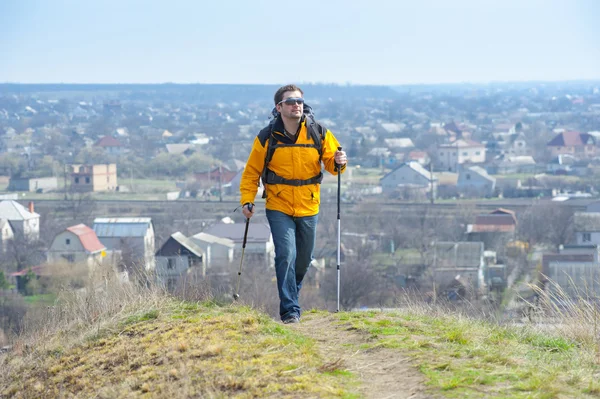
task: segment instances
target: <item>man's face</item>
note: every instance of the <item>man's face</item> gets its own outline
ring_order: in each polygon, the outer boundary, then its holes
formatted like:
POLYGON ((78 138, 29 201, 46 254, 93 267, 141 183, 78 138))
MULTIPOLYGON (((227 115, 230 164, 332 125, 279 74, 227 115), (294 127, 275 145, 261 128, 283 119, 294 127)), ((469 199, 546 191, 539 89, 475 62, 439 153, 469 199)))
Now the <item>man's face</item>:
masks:
POLYGON ((284 93, 282 99, 277 105, 277 111, 284 117, 292 119, 301 119, 303 112, 303 101, 302 94, 298 91, 288 91, 284 93))

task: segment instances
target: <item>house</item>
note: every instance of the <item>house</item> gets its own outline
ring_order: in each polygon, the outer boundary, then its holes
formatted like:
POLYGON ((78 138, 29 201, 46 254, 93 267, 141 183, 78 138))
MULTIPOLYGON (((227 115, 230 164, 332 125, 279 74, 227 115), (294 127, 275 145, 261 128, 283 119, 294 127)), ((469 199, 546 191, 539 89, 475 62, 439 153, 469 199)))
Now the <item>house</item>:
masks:
POLYGON ((233 261, 235 245, 234 241, 228 238, 223 238, 202 232, 190 237, 190 240, 204 251, 205 256, 204 259, 204 265, 207 269, 207 273, 211 273, 211 269, 221 266, 229 265, 233 261))
POLYGON ((462 196, 469 197, 490 197, 494 195, 496 184, 496 179, 488 174, 485 169, 478 166, 470 166, 468 167, 460 167, 457 184, 457 190, 462 196))
POLYGON ((546 170, 549 173, 557 175, 561 175, 570 174, 573 168, 573 165, 577 162, 577 158, 572 155, 568 154, 559 154, 555 156, 547 163, 546 170))
POLYGON ((488 141, 486 148, 490 150, 490 152, 500 155, 515 156, 522 156, 531 155, 526 141, 525 136, 522 132, 511 132, 505 133, 493 133, 493 140, 488 141))
POLYGON ((195 151, 194 146, 191 144, 166 144, 165 146, 167 151, 169 154, 180 155, 185 155, 187 156, 193 154, 195 151))
POLYGON ((599 256, 600 250, 598 245, 565 245, 560 248, 558 253, 544 254, 542 257, 542 274, 541 279, 545 284, 545 289, 554 294, 549 297, 559 299, 565 296, 572 298, 585 298, 588 296, 596 296, 600 294, 600 263, 599 256))
POLYGON ((385 166, 390 167, 394 165, 396 161, 395 157, 389 149, 385 147, 375 147, 370 149, 364 158, 363 165, 369 167, 380 167, 385 166))
POLYGON ((539 168, 532 156, 525 155, 517 156, 510 156, 502 155, 493 160, 491 163, 487 165, 486 169, 489 174, 517 174, 524 173, 533 174, 537 172, 539 168))
POLYGON ((476 296, 485 289, 485 275, 484 246, 482 242, 436 242, 434 246, 433 275, 437 293, 450 299, 466 298, 476 296))
POLYGON ((88 192, 113 191, 117 189, 117 168, 116 164, 89 164, 85 165, 81 164, 73 164, 68 166, 70 167, 70 188, 76 192, 88 192))
POLYGON ((382 188, 382 192, 387 195, 392 196, 410 197, 415 196, 425 196, 427 193, 436 192, 437 183, 437 179, 419 163, 414 161, 404 163, 388 173, 380 179, 380 184, 382 188))
POLYGON ((115 138, 111 136, 104 136, 97 141, 94 146, 98 147, 103 148, 106 153, 112 155, 120 155, 125 154, 126 150, 124 146, 120 141, 115 138))
POLYGON ((155 234, 151 218, 145 217, 138 217, 136 218, 97 218, 94 220, 93 229, 99 239, 106 247, 109 251, 121 251, 121 255, 124 268, 131 270, 136 269, 153 270, 155 267, 155 234))
POLYGON ((156 253, 156 276, 158 281, 165 285, 168 290, 173 291, 182 277, 195 270, 198 270, 202 276, 206 276, 206 268, 204 262, 204 250, 195 243, 180 232, 175 232, 169 238, 156 253))
POLYGON ((218 186, 219 184, 224 185, 231 182, 238 173, 238 171, 233 171, 224 166, 218 166, 206 172, 198 172, 194 173, 195 181, 203 187, 209 188, 218 186))
POLYGON ((408 161, 413 161, 417 162, 423 166, 427 165, 430 163, 430 159, 428 154, 426 153, 428 152, 415 150, 409 152, 405 159, 408 163, 408 161))
POLYGON ((561 154, 567 154, 576 155, 581 158, 582 157, 586 158, 595 156, 597 152, 596 141, 592 135, 573 131, 563 131, 556 136, 549 142, 547 143, 547 147, 552 155, 555 156, 561 154))
POLYGON ((29 178, 17 178, 11 177, 7 190, 12 191, 40 192, 45 192, 55 190, 58 188, 58 181, 57 177, 29 178))
POLYGON ((586 206, 586 212, 600 212, 600 201, 596 201, 592 202, 586 206))
POLYGON ((48 251, 48 263, 59 263, 82 264, 87 266, 91 269, 96 266, 101 264, 106 248, 99 240, 94 230, 84 224, 79 224, 67 228, 62 232, 55 236, 48 251))
POLYGON ((507 243, 514 240, 517 228, 517 219, 514 211, 499 208, 489 213, 477 215, 473 224, 467 225, 467 232, 468 240, 472 242, 482 242, 485 248, 495 248, 499 249, 504 248, 507 243))
POLYGON ((13 200, 5 200, 0 202, 0 219, 8 221, 13 231, 13 236, 23 237, 27 240, 39 240, 39 235, 40 215, 34 212, 34 203, 30 201, 27 209, 17 202, 13 200))
POLYGON ((579 245, 600 245, 600 212, 574 212, 573 221, 576 244, 579 245))
POLYGON ((460 138, 451 143, 438 145, 438 162, 437 166, 440 170, 449 171, 457 171, 460 165, 467 163, 474 164, 480 164, 485 162, 486 158, 486 148, 483 144, 470 140, 460 138))
MULTIPOLYGON (((274 245, 269 225, 265 223, 249 223, 244 259, 251 263, 264 265, 266 267, 273 267, 275 254, 274 245)), ((208 228, 203 232, 211 235, 232 240, 235 244, 234 256, 238 258, 241 253, 245 229, 245 223, 218 223, 208 228)))
POLYGON ((8 249, 9 241, 14 239, 14 232, 12 227, 10 223, 7 219, 0 219, 0 246, 2 253, 6 253, 8 249))
POLYGON ((384 141, 387 148, 394 152, 404 152, 412 150, 415 147, 413 141, 409 138, 385 138, 384 141))

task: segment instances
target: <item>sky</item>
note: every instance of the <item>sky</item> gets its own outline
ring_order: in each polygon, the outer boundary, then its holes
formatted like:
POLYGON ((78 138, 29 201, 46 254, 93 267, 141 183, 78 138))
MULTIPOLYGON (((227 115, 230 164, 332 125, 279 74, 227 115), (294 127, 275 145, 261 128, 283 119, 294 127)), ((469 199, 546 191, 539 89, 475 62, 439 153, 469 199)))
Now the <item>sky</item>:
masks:
POLYGON ((310 0, 167 0, 0 0, 0 83, 225 83, 254 84, 321 83, 384 85, 511 81, 600 80, 600 0, 310 0))

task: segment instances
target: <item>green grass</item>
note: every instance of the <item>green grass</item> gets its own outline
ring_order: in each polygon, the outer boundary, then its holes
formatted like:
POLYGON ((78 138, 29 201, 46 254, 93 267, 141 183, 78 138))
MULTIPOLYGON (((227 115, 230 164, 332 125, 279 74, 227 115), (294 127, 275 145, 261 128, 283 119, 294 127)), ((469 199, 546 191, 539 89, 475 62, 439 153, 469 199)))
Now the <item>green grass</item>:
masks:
POLYGON ((565 338, 522 328, 501 326, 453 316, 437 315, 433 316, 405 313, 358 313, 342 313, 338 315, 340 321, 350 323, 352 327, 369 334, 371 342, 363 345, 366 350, 381 347, 397 350, 412 357, 419 370, 427 377, 429 386, 440 391, 448 398, 583 398, 600 397, 600 366, 594 354, 596 349, 565 338))
POLYGON ((24 302, 30 305, 53 305, 57 297, 56 294, 51 293, 49 294, 42 294, 27 296, 23 296, 23 298, 24 302))

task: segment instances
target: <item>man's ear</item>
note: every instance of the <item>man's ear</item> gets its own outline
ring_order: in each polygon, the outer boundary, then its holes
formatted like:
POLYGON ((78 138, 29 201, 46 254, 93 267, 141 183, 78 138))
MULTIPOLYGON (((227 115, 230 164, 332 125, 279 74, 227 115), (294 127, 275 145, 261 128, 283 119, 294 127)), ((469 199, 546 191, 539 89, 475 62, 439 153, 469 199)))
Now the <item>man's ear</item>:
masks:
POLYGON ((280 113, 281 113, 281 106, 282 108, 281 104, 277 104, 276 107, 277 112, 280 113))

